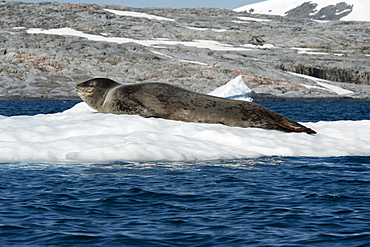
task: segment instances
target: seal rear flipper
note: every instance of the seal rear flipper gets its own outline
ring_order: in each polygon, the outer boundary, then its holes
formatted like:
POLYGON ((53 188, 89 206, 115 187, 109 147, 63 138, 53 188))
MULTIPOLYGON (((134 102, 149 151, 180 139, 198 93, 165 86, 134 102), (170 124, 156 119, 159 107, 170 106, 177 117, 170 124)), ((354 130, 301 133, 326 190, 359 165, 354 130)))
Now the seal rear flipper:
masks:
POLYGON ((309 128, 299 124, 298 128, 295 124, 294 126, 290 125, 279 125, 280 128, 277 128, 277 129, 288 133, 297 132, 301 133, 304 132, 308 134, 317 134, 316 131, 313 130, 309 128))
POLYGON ((273 120, 273 121, 269 123, 275 125, 274 129, 280 130, 288 133, 291 132, 304 132, 310 134, 316 134, 316 131, 313 130, 305 126, 300 124, 297 122, 290 119, 279 114, 275 113, 276 114, 270 114, 271 120, 273 120))

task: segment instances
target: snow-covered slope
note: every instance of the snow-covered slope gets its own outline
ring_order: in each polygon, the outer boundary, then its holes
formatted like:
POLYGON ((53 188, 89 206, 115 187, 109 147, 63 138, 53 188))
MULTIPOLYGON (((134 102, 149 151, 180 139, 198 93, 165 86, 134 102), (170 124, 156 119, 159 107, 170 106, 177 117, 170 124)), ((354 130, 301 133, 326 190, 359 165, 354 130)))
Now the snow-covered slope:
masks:
POLYGON ((336 15, 344 14, 346 12, 350 12, 339 19, 341 20, 350 21, 370 21, 370 16, 369 12, 370 8, 370 0, 306 0, 269 0, 261 2, 247 5, 234 9, 234 11, 240 12, 244 12, 244 11, 252 13, 259 14, 278 15, 283 16, 287 15, 287 12, 300 6, 305 3, 315 4, 316 6, 308 15, 313 16, 321 10, 331 5, 336 5, 345 2, 348 6, 352 6, 352 11, 350 11, 350 8, 340 11, 336 11, 336 15))

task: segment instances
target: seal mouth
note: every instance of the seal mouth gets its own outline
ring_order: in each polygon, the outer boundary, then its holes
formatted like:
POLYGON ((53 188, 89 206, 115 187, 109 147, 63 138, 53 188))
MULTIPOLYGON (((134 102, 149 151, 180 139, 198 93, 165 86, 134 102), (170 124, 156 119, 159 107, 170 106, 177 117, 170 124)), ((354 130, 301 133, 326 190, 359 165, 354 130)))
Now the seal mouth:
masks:
POLYGON ((79 85, 76 86, 75 89, 77 92, 77 93, 82 94, 92 94, 94 89, 94 87, 92 86, 83 86, 79 84, 79 85))

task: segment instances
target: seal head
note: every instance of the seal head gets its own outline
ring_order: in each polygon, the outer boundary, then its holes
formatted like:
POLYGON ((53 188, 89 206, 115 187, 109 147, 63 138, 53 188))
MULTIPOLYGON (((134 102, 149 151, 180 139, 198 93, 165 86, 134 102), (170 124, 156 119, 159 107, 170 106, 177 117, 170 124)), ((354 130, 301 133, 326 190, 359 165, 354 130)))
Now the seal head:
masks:
POLYGON ((97 110, 101 112, 103 111, 102 106, 107 96, 107 94, 110 90, 111 89, 117 86, 122 85, 110 79, 104 78, 96 78, 84 82, 77 85, 75 89, 79 95, 84 101, 87 104, 92 108, 97 110))

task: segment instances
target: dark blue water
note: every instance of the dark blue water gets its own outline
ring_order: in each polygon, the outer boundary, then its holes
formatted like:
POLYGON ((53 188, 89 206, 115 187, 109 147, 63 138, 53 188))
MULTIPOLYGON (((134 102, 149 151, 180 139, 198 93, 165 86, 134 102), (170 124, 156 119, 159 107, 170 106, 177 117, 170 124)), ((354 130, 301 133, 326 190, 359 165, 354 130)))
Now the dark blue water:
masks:
MULTIPOLYGON (((370 157, 347 157, 328 158, 282 157, 267 157, 251 159, 189 162, 169 162, 137 163, 119 161, 107 164, 70 164, 20 163, 0 164, 0 246, 223 246, 370 246, 370 157)), ((262 104, 297 121, 324 121, 370 119, 370 104, 349 102, 313 103, 275 102, 262 104)), ((54 107, 50 107, 50 102, 18 102, 10 104, 17 110, 9 112, 10 105, 4 107, 4 102, 0 102, 0 115, 7 115, 47 113, 57 112, 72 106, 75 102, 53 102, 54 107)))

